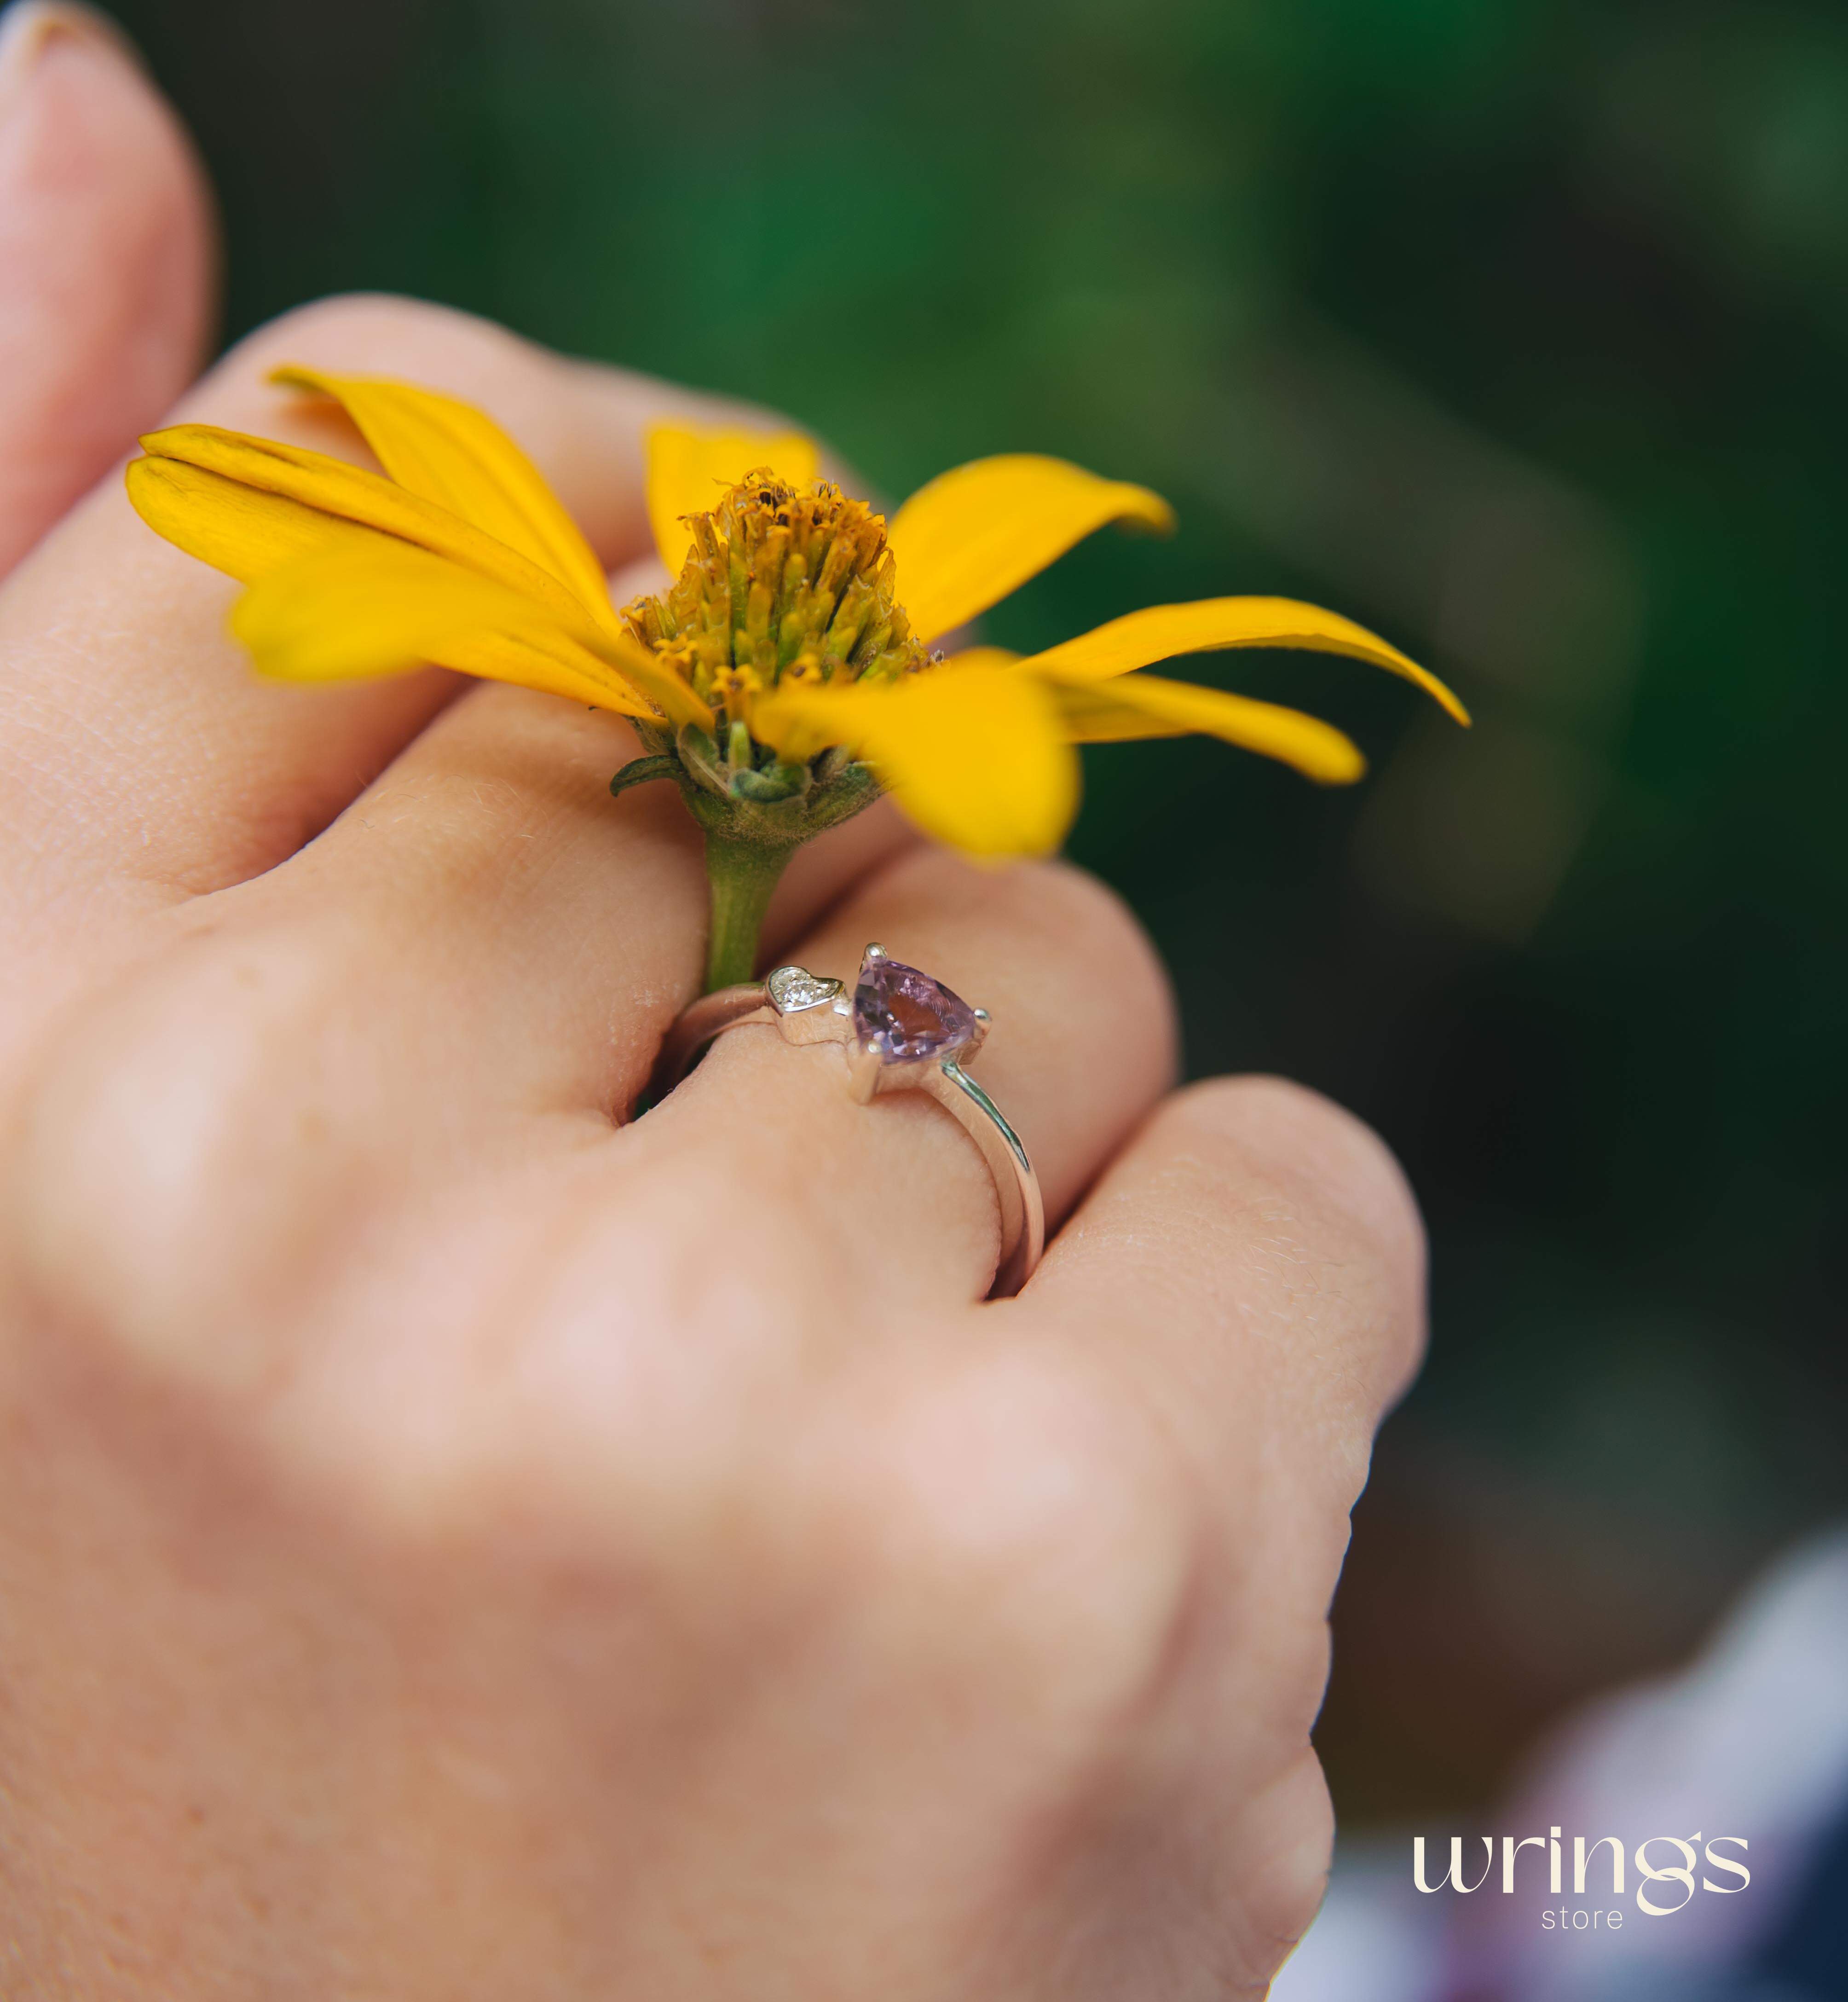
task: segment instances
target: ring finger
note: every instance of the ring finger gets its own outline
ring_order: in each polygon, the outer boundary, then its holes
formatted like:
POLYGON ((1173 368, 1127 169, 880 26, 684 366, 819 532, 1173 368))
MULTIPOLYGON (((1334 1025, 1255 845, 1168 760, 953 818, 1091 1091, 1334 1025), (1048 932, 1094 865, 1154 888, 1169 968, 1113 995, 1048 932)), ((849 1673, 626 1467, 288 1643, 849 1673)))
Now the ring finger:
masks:
MULTIPOLYGON (((1124 908, 1095 880, 1064 865, 1024 866, 1000 874, 976 870, 936 850, 903 856, 865 881, 788 956, 814 971, 853 981, 864 945, 873 940, 990 1013, 993 1025, 972 1070, 1025 1141, 1043 1188, 1051 1227, 1172 1081, 1176 1045, 1171 999, 1154 952, 1124 908)), ((748 1128, 751 1175, 764 1188, 797 1192, 800 1243, 762 1246, 762 1257, 786 1265, 791 1255, 853 1281, 886 1285, 894 1308, 977 1298, 988 1289, 1000 1249, 998 1196, 982 1153, 944 1111, 918 1091, 884 1095, 863 1107, 851 1100, 839 1047, 790 1048, 772 1030, 752 1027, 722 1038, 705 1062, 633 1136, 640 1143, 650 1124, 694 1157, 699 1179, 721 1178, 748 1128)))

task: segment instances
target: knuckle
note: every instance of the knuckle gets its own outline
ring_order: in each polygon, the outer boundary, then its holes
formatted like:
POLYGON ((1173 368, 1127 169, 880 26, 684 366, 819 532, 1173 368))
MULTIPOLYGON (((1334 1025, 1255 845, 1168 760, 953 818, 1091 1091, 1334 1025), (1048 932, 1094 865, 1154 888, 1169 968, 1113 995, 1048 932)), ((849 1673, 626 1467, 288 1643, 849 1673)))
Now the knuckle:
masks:
POLYGON ((1250 1712, 1254 1722, 1272 1742, 1306 1747, 1325 1698, 1332 1659, 1332 1634, 1326 1612, 1339 1576, 1339 1559, 1328 1562, 1327 1539, 1311 1531, 1284 1556, 1280 1553, 1252 1579, 1254 1589, 1262 1592, 1267 1607, 1267 1675, 1262 1691, 1254 1692, 1250 1712))
POLYGON ((982 927, 1008 943, 1007 959, 1062 965, 1082 961, 1093 985, 1086 1004, 1144 1008, 1164 1020, 1170 1012, 1167 976, 1153 945, 1130 908, 1114 891, 1083 869, 1060 860, 1026 864, 999 875, 978 870, 940 850, 922 850, 910 863, 957 912, 960 923, 982 927))
POLYGON ((1395 1156, 1370 1127, 1344 1107, 1309 1087, 1280 1077, 1257 1076, 1203 1081, 1177 1095, 1180 1115, 1227 1142, 1249 1160, 1294 1181, 1311 1184, 1322 1194, 1325 1206, 1337 1208, 1376 1242, 1383 1256, 1396 1266, 1422 1263, 1424 1233, 1415 1198, 1395 1156))
POLYGON ((873 1602, 911 1660, 921 1659, 1058 1725, 1119 1722, 1156 1697, 1173 1673, 1198 1571, 1198 1511, 1157 1429, 1136 1407, 1067 1358, 1013 1353, 983 1359, 913 1400, 877 1442, 876 1494, 843 1498, 877 1529, 870 1549, 873 1602))
MULTIPOLYGON (((669 414, 696 422, 769 430, 790 429, 790 418, 758 405, 683 389, 661 379, 603 364, 577 360, 533 343, 493 320, 433 302, 386 293, 357 292, 330 295, 290 309, 252 331, 230 351, 220 368, 237 379, 259 378, 271 368, 287 361, 308 362, 333 369, 392 374, 478 401, 522 435, 535 437, 547 456, 574 464, 574 440, 581 450, 587 417, 591 437, 607 444, 636 445, 645 423, 669 414)), ((848 469, 831 457, 831 469, 845 474, 848 469)))
POLYGON ((1388 1386, 1400 1387, 1416 1366, 1423 1345, 1425 1236, 1415 1197, 1395 1156, 1370 1127, 1321 1093, 1282 1078, 1247 1076, 1212 1079, 1189 1086, 1174 1095, 1161 1114, 1222 1187, 1274 1193, 1294 1226, 1326 1248, 1325 1257, 1344 1270, 1348 1285, 1376 1293, 1381 1310, 1375 1317, 1380 1372, 1388 1386))
POLYGON ((1006 902, 1041 913, 1043 928, 1051 939, 1067 940, 1067 951, 1102 943, 1125 954, 1133 976, 1162 984, 1160 964, 1150 941, 1130 907, 1116 891, 1088 871, 1061 860, 1037 863, 1016 879, 1004 877, 997 885, 1009 892, 1006 902))
POLYGON ((479 1523, 527 1525, 533 1547, 617 1567, 716 1608, 745 1609, 762 1585, 798 1580, 831 1526, 827 1509, 801 1512, 799 1474, 809 1465, 806 1379, 793 1366, 802 1341, 800 1301, 813 1297, 816 1275, 800 1244, 752 1219, 762 1194, 746 1159, 721 1155, 696 1181, 705 1213, 732 1216, 726 1260, 714 1261, 710 1229, 689 1216, 686 1181, 644 1167, 622 1177, 549 1171, 523 1191, 490 1181, 452 1214, 493 1244, 493 1282, 479 1290, 480 1311, 438 1343, 403 1344, 402 1391, 378 1397, 379 1360, 356 1348, 327 1372, 335 1400, 380 1428, 364 1456, 381 1469, 393 1513, 467 1535, 479 1523), (410 1408, 420 1414, 416 1426, 399 1425, 390 1414, 410 1408))
POLYGON ((415 370, 427 364, 433 342, 441 350, 462 350, 497 358, 525 346, 517 337, 494 323, 450 307, 404 296, 380 293, 336 294, 294 307, 253 330, 232 349, 225 365, 242 372, 258 371, 289 360, 318 361, 333 367, 415 370))
POLYGON ((1034 943, 1046 951, 1062 950, 1067 959, 1081 961, 1086 970, 1109 969, 1108 988, 1100 984, 1100 998, 1108 993, 1115 1003, 1110 1031, 1138 1025, 1139 1035, 1146 1037, 1148 1024, 1156 1024, 1166 1076, 1173 1072, 1178 1039, 1173 999, 1166 971, 1155 946, 1132 910, 1115 891, 1089 873, 1064 862, 1041 864, 1040 881, 1031 894, 1030 917, 1044 933, 1034 943))
POLYGON ((270 1299, 285 1299, 304 1278, 338 1177, 326 1156, 327 1122, 317 1110, 315 1048, 326 1005, 324 971, 291 939, 228 940, 205 932, 135 971, 75 1014, 40 1053, 20 1102, 9 1161, 8 1263, 37 1314, 61 1333, 78 1330, 173 1363, 214 1356, 222 1369, 249 1368, 262 1345, 211 1338, 250 1313, 260 1272, 270 1299))
POLYGON ((1333 1852, 1335 1821, 1326 1781, 1318 1760, 1307 1747, 1276 1781, 1256 1794, 1247 1812, 1261 1836, 1264 1864, 1251 1877, 1246 1904, 1254 1964, 1272 1972, 1307 1931, 1324 1900, 1333 1852))

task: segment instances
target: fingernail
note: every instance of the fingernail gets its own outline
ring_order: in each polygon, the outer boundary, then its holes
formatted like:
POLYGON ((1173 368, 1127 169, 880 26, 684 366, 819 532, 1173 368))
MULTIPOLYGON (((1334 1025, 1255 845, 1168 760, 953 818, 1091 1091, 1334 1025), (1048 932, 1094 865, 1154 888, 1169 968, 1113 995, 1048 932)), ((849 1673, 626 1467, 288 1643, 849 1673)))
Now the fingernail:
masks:
POLYGON ((140 69, 145 68, 138 50, 123 30, 104 13, 73 0, 16 0, 0 12, 0 123, 4 121, 25 94, 46 51, 59 41, 75 42, 106 53, 140 69))

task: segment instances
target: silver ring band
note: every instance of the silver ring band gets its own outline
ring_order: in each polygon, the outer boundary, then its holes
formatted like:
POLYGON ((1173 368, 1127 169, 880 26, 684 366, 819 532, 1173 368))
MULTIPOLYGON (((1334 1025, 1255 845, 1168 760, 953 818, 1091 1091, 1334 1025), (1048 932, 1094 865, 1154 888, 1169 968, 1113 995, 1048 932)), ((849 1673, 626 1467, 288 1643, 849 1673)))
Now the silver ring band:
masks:
POLYGON ((1020 1139, 985 1090, 965 1070, 985 1038, 991 1018, 918 970, 891 960, 880 945, 867 945, 855 991, 850 997, 842 982, 790 964, 778 968, 763 981, 724 989, 695 1001, 678 1016, 664 1040, 651 1087, 657 1098, 682 1079, 699 1053, 719 1034, 751 1024, 774 1024, 792 1045, 835 1042, 844 1046, 849 1093, 863 1104, 883 1091, 922 1090, 953 1115, 976 1142, 992 1174, 1000 1205, 1002 1249, 992 1297, 1016 1293, 1038 1264, 1044 1244, 1044 1205, 1037 1180, 1020 1139))

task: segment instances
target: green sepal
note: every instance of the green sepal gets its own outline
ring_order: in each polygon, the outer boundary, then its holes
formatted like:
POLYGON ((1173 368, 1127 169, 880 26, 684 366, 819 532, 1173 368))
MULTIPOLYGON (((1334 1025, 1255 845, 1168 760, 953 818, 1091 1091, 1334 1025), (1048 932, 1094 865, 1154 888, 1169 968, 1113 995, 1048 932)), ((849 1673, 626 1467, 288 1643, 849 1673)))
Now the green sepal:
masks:
POLYGON ((619 796, 633 786, 663 779, 679 780, 681 769, 678 760, 670 754, 654 753, 636 759, 619 769, 608 783, 612 796, 619 796))

